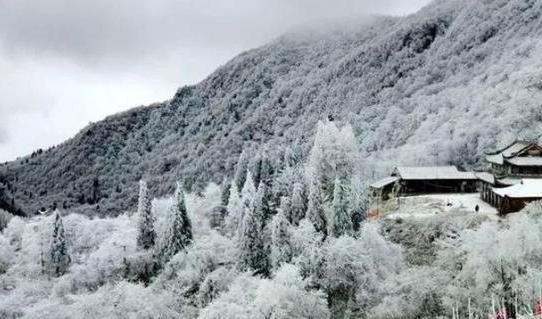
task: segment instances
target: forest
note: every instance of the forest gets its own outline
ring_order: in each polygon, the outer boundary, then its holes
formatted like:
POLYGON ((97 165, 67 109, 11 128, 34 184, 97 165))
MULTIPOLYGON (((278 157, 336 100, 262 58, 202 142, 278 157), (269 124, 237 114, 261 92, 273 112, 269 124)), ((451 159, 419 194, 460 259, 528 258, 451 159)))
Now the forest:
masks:
POLYGON ((245 150, 237 161, 234 172, 219 185, 211 183, 202 191, 188 193, 180 180, 172 197, 151 198, 146 180, 139 181, 137 210, 125 212, 115 217, 91 217, 59 208, 51 213, 30 218, 13 216, 0 210, 0 318, 11 318, 257 318, 484 318, 506 312, 509 318, 532 318, 542 295, 542 205, 534 202, 521 212, 495 222, 478 215, 444 215, 427 219, 366 219, 365 181, 358 173, 363 166, 352 127, 346 123, 324 120, 318 123, 308 157, 301 156, 294 145, 282 154, 279 161, 272 160, 265 145, 253 154, 245 150))

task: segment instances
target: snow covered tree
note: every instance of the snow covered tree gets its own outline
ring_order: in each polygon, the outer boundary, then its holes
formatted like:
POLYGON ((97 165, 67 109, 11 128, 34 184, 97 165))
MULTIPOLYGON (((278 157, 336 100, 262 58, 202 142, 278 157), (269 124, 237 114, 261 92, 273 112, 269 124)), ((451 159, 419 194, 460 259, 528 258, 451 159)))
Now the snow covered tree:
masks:
POLYGON ((51 244, 50 243, 49 273, 54 276, 57 277, 64 275, 67 271, 69 267, 71 262, 71 258, 69 254, 65 234, 62 218, 58 210, 55 211, 53 228, 51 244))
POLYGON ((302 183, 298 182, 294 184, 292 194, 289 213, 289 219, 292 224, 293 225, 297 226, 301 220, 305 217, 306 211, 306 200, 304 188, 302 183))
MULTIPOLYGON (((243 218, 242 226, 239 238, 239 268, 244 271, 250 270, 257 274, 267 275, 269 272, 269 267, 268 254, 266 250, 266 245, 264 241, 264 209, 263 205, 265 188, 261 186, 255 197, 245 208, 245 212, 243 218)), ((251 181, 247 177, 247 183, 251 181)))
POLYGON ((266 147, 263 147, 257 154, 253 161, 252 168, 253 177, 254 181, 254 185, 258 185, 262 182, 266 184, 268 187, 272 187, 274 172, 274 166, 270 158, 269 152, 266 147))
POLYGON ((234 175, 234 181, 238 189, 239 190, 243 188, 244 187, 247 176, 247 172, 249 167, 249 161, 250 161, 248 152, 245 148, 245 150, 243 150, 239 157, 236 167, 234 175))
POLYGON ((240 220, 242 223, 245 214, 253 209, 254 205, 254 201, 256 196, 256 189, 254 185, 252 175, 250 171, 247 170, 246 179, 241 191, 241 211, 240 220))
POLYGON ((338 128, 334 122, 327 120, 318 122, 317 130, 311 151, 307 168, 309 177, 318 179, 326 197, 331 198, 333 194, 334 182, 337 177, 344 178, 352 176, 354 172, 359 164, 359 154, 354 134, 351 126, 347 123, 343 128, 338 128))
POLYGON ((324 200, 319 180, 317 179, 311 179, 309 190, 308 206, 307 211, 307 218, 314 226, 315 230, 323 234, 324 241, 327 236, 328 230, 328 224, 324 208, 324 200))
POLYGON ((279 211, 273 218, 271 224, 271 257, 273 269, 278 269, 282 264, 290 262, 292 257, 291 225, 290 224, 282 211, 279 211))
POLYGON ((337 177, 335 183, 334 194, 333 198, 331 228, 331 235, 336 238, 340 237, 344 235, 352 235, 353 231, 353 227, 349 203, 349 188, 346 182, 337 177))
POLYGON ((154 228, 154 218, 152 214, 152 209, 151 200, 148 191, 147 183, 141 179, 139 186, 140 187, 139 192, 138 215, 138 223, 137 246, 141 249, 148 249, 155 246, 156 234, 154 228))
POLYGON ((236 184, 233 181, 230 188, 230 191, 227 208, 228 213, 225 224, 226 229, 226 233, 232 236, 238 232, 242 219, 243 211, 242 213, 243 208, 242 201, 236 184))
POLYGON ((230 195, 232 184, 225 179, 223 183, 222 182, 221 197, 221 205, 225 207, 227 207, 229 202, 230 195))
POLYGON ((174 197, 174 204, 168 209, 167 227, 164 240, 161 249, 160 255, 162 264, 166 263, 175 255, 179 252, 185 250, 187 246, 191 243, 193 238, 191 221, 190 221, 186 207, 184 194, 181 183, 178 181, 174 197))

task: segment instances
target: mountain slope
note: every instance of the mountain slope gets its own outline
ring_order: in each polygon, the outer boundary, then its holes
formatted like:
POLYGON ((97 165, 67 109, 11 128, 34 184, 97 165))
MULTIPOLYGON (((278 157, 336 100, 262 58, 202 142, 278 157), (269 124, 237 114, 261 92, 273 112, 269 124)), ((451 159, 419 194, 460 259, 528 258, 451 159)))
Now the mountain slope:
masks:
POLYGON ((41 207, 54 205, 97 209, 101 214, 117 214, 135 205, 137 179, 148 178, 154 195, 163 195, 172 191, 173 181, 183 177, 189 184, 202 185, 209 180, 220 181, 225 174, 230 174, 241 148, 266 143, 273 149, 299 141, 305 150, 318 120, 329 114, 341 121, 349 121, 355 128, 366 165, 365 176, 370 179, 386 173, 396 164, 455 164, 468 168, 479 167, 482 151, 517 137, 535 137, 542 121, 542 61, 538 58, 542 52, 542 2, 534 0, 507 1, 503 0, 443 0, 434 2, 416 14, 401 18, 380 17, 368 25, 329 31, 308 30, 286 35, 267 45, 241 54, 197 85, 181 88, 170 101, 121 113, 89 126, 67 142, 47 151, 1 166, 0 174, 13 185, 16 202, 29 214, 41 207))

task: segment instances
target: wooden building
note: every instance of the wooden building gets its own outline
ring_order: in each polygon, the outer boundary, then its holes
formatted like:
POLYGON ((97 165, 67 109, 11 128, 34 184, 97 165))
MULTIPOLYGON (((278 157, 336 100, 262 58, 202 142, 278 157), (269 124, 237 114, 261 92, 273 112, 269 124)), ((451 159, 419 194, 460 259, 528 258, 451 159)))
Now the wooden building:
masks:
POLYGON ((454 166, 439 166, 435 167, 399 167, 395 168, 390 177, 387 177, 370 185, 372 196, 386 201, 392 194, 400 196, 441 193, 469 193, 476 192, 478 179, 474 173, 460 171, 454 166))
POLYGON ((542 179, 524 179, 518 184, 512 186, 500 188, 493 188, 488 201, 491 205, 497 208, 500 214, 506 214, 522 210, 528 203, 535 201, 542 200, 542 179))
POLYGON ((490 171, 497 177, 513 176, 520 177, 542 177, 542 147, 536 143, 524 141, 517 141, 505 147, 494 152, 486 153, 486 159, 489 164, 490 171))

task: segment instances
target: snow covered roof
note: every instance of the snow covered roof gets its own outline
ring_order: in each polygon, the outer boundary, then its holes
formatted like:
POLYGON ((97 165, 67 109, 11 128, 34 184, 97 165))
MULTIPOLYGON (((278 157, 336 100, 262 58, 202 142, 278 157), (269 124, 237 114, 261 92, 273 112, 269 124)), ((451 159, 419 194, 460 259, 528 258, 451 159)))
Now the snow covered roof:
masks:
POLYGON ((474 173, 470 172, 461 172, 454 166, 438 166, 434 167, 397 167, 392 175, 397 176, 404 180, 469 180, 473 180, 477 179, 474 173))
POLYGON ((399 177, 393 176, 389 177, 387 177, 380 180, 370 185, 370 187, 374 188, 379 189, 394 183, 399 180, 399 177))
POLYGON ((517 198, 542 198, 542 179, 523 179, 522 183, 514 185, 509 187, 503 188, 493 188, 493 191, 497 194, 502 197, 517 198))
POLYGON ((542 157, 534 157, 528 156, 526 157, 519 157, 508 159, 506 160, 510 163, 517 166, 542 166, 542 157))
POLYGON ((495 178, 493 174, 485 172, 476 172, 475 175, 479 180, 486 182, 490 184, 495 184, 495 178))
POLYGON ((518 155, 522 154, 531 149, 536 148, 540 149, 541 148, 538 144, 530 142, 524 141, 517 141, 504 148, 493 152, 487 153, 486 160, 491 163, 502 165, 505 159, 510 163, 514 165, 521 166, 542 166, 542 157, 518 157, 518 155))

